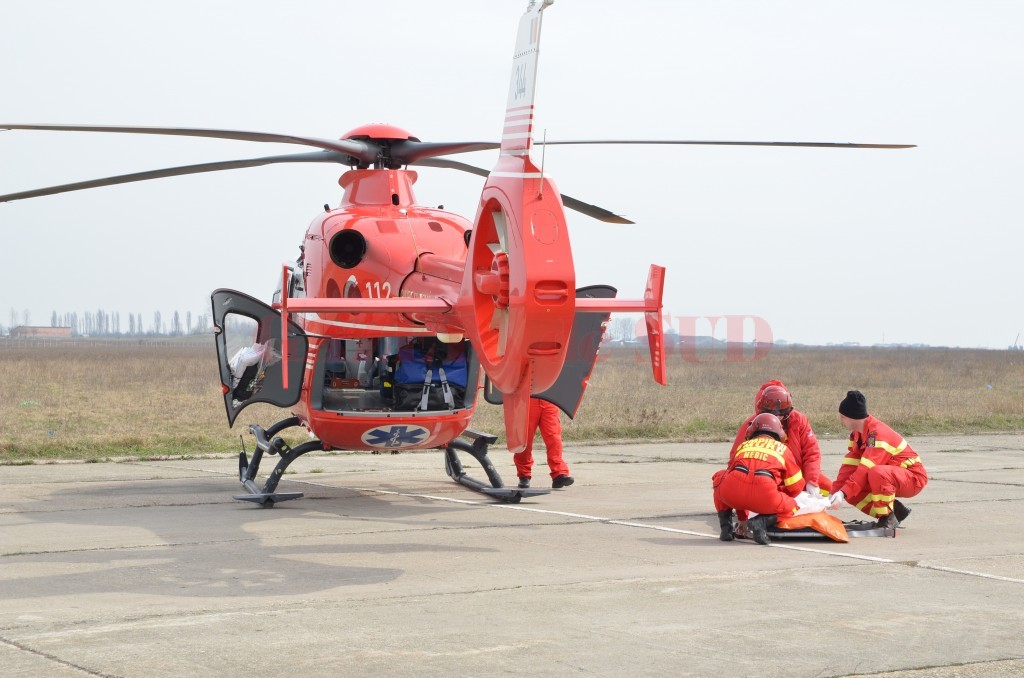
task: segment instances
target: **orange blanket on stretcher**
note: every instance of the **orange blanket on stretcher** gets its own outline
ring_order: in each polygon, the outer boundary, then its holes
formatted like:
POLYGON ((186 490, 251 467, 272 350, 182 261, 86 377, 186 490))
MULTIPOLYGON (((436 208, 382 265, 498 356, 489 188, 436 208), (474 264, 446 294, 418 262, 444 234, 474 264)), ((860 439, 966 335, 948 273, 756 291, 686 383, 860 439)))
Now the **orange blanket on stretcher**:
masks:
POLYGON ((794 530, 808 527, 836 541, 846 543, 849 539, 843 523, 834 515, 822 511, 794 516, 777 521, 776 528, 787 530, 794 530))

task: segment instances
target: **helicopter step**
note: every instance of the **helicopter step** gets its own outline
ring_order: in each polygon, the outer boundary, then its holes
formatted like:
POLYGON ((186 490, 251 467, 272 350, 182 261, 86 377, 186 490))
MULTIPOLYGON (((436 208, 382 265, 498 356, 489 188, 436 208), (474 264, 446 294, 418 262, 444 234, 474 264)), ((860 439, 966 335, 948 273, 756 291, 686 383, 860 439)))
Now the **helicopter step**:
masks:
POLYGON ((498 499, 506 503, 519 503, 525 497, 549 494, 552 490, 545 488, 529 488, 505 487, 501 478, 487 454, 488 446, 496 441, 498 437, 466 429, 459 438, 453 440, 445 449, 445 467, 449 477, 466 487, 498 499), (489 485, 468 475, 464 469, 458 454, 460 450, 469 454, 481 464, 488 478, 489 485))
POLYGON ((276 435, 287 428, 300 425, 300 420, 295 416, 276 423, 266 430, 257 425, 251 425, 250 430, 256 438, 256 448, 250 461, 244 451, 239 455, 239 479, 249 494, 234 495, 233 499, 256 503, 265 508, 273 508, 276 503, 304 497, 302 492, 290 492, 282 493, 274 492, 286 468, 299 457, 308 452, 322 449, 322 443, 318 440, 310 441, 293 448, 276 435), (264 453, 272 455, 280 455, 280 460, 261 489, 255 481, 264 453))

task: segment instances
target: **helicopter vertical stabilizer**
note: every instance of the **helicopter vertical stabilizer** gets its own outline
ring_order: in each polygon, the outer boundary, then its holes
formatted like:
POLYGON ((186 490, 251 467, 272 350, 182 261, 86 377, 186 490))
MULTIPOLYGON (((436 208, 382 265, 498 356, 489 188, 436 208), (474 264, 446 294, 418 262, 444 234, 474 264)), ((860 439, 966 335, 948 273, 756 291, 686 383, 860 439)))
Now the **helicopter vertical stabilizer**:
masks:
POLYGON ((549 388, 557 379, 565 359, 574 317, 575 275, 563 204, 557 188, 531 161, 535 85, 543 12, 554 0, 531 2, 520 21, 513 58, 499 159, 486 180, 469 247, 460 305, 476 319, 466 331, 479 350, 480 361, 494 386, 504 394, 507 443, 514 453, 525 448, 528 423, 526 415, 529 396, 549 388))

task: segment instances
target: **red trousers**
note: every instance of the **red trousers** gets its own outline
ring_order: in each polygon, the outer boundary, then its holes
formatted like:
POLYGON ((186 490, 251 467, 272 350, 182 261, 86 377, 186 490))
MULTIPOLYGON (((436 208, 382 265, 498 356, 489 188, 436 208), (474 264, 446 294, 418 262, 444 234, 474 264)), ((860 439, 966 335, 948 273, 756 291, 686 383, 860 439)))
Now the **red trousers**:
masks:
POLYGON ((779 519, 794 515, 798 507, 795 499, 779 489, 778 482, 775 478, 755 474, 752 468, 748 474, 738 471, 721 470, 713 476, 714 492, 714 500, 716 511, 737 510, 740 519, 745 519, 747 510, 760 514, 776 514, 779 519))
POLYGON ((861 491, 858 496, 846 497, 846 501, 871 517, 887 516, 891 511, 893 501, 898 497, 912 497, 918 494, 927 483, 928 478, 922 464, 916 464, 908 468, 892 465, 875 466, 867 471, 867 489, 861 491))
POLYGON ((518 477, 523 478, 528 478, 532 476, 533 457, 532 452, 533 442, 538 426, 545 445, 550 476, 554 478, 561 475, 569 475, 569 468, 563 459, 563 454, 561 434, 561 427, 558 408, 549 402, 532 397, 530 401, 528 442, 524 451, 513 455, 518 477))

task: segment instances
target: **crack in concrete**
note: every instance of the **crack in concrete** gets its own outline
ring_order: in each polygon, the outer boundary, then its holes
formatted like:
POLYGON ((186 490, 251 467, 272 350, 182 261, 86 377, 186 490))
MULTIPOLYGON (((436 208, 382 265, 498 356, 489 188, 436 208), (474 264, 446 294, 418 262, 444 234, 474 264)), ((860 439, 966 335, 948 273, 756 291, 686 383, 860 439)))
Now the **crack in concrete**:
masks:
POLYGON ((121 678, 113 674, 98 672, 91 670, 79 665, 60 658, 52 654, 31 648, 24 644, 7 638, 0 637, 0 643, 15 649, 47 660, 81 672, 86 675, 101 678, 121 678))

